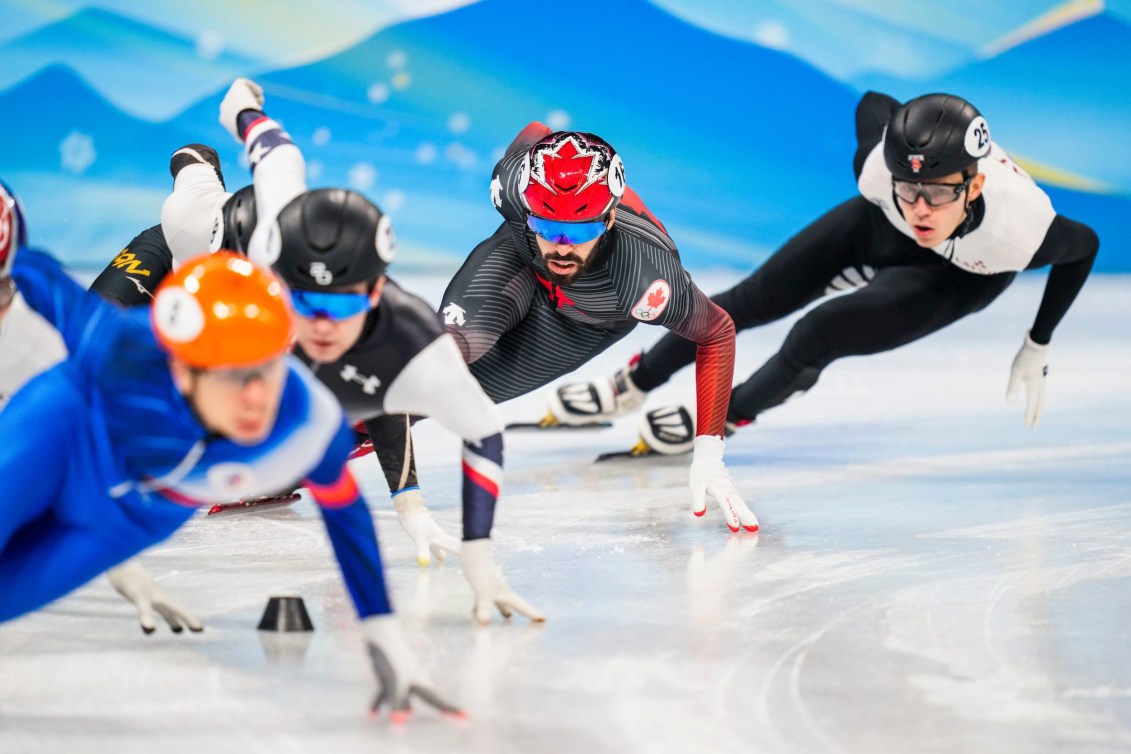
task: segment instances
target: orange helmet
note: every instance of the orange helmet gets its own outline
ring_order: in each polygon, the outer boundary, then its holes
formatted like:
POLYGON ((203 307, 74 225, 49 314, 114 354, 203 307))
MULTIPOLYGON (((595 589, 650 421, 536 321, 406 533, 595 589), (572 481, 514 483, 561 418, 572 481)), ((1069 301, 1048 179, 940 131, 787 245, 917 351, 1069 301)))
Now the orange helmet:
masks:
POLYGON ((292 337, 292 313, 289 293, 283 283, 271 272, 234 253, 221 251, 191 258, 165 279, 157 289, 151 309, 151 322, 157 338, 164 348, 178 359, 198 368, 238 368, 259 364, 281 355, 288 350, 292 337))

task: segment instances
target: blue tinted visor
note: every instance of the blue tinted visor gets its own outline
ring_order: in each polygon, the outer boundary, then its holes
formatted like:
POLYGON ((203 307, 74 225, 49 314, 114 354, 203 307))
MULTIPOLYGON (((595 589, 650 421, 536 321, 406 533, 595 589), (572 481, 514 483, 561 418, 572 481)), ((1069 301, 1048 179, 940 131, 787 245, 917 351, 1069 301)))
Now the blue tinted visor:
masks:
POLYGON ((292 299, 295 312, 300 316, 308 318, 324 317, 333 320, 340 320, 349 318, 368 311, 370 308, 369 293, 332 292, 292 290, 292 299))
POLYGON ((605 222, 601 221, 587 222, 563 222, 548 220, 530 214, 527 221, 528 227, 537 235, 549 242, 557 244, 579 245, 599 238, 606 230, 605 222))

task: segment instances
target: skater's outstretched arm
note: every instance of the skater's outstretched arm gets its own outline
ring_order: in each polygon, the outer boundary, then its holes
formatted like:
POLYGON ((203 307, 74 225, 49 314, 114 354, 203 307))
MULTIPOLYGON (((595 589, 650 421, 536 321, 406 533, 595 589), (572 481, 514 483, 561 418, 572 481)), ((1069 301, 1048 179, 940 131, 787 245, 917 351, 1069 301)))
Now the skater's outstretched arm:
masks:
MULTIPOLYGON (((502 481, 503 457, 502 421, 496 407, 464 365, 461 355, 450 335, 435 340, 409 363, 391 386, 386 396, 386 405, 393 410, 431 416, 463 439, 462 464, 463 557, 465 572, 476 594, 475 619, 486 624, 490 619, 492 603, 506 617, 516 610, 536 621, 544 621, 544 615, 510 590, 494 563, 490 539, 496 505, 502 481)), ((411 455, 411 442, 401 446, 411 455)), ((406 459, 401 465, 407 468, 412 462, 406 459)))
POLYGON ((306 485, 320 508, 348 590, 362 620, 362 630, 367 641, 379 688, 373 706, 375 712, 387 705, 395 715, 407 713, 414 696, 446 713, 460 713, 458 708, 438 695, 408 648, 389 601, 376 534, 371 515, 345 462, 353 445, 353 431, 343 422, 323 461, 308 477, 306 485))
POLYGON ((1053 332, 1074 301, 1089 275, 1099 249, 1099 239, 1090 227, 1057 214, 1028 268, 1031 269, 1052 264, 1039 309, 1034 322, 1012 364, 1006 396, 1010 403, 1016 402, 1023 384, 1026 391, 1026 423, 1031 429, 1039 426, 1043 411, 1044 387, 1049 365, 1049 346, 1053 332))

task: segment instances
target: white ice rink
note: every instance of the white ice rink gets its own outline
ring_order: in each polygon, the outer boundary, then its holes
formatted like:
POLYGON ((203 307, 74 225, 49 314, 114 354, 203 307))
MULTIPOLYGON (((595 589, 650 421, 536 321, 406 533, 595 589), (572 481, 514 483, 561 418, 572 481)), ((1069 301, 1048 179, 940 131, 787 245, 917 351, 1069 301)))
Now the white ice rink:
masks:
MULTIPOLYGON (((595 453, 627 447, 635 437, 633 418, 604 431, 508 435, 506 484, 496 518, 495 549, 512 587, 549 615, 544 627, 520 618, 481 629, 470 624, 471 593, 457 561, 421 570, 391 510, 383 478, 372 456, 354 462, 375 510, 394 602, 437 686, 465 706, 471 718, 459 723, 422 709, 402 727, 366 715, 374 684, 353 613, 313 505, 195 520, 143 560, 165 588, 195 609, 207 626, 201 635, 141 634, 132 609, 101 579, 31 616, 0 626, 0 753, 469 752, 481 753, 792 752, 912 753, 943 752, 1125 752, 1131 750, 1131 326, 1131 277, 1093 278, 1054 336, 1044 422, 1036 432, 1023 426, 1023 408, 1003 400, 1009 365, 1038 306, 1043 276, 1022 279, 988 310, 901 351, 834 364, 811 394, 771 412, 727 442, 729 467, 762 524, 762 533, 731 535, 713 505, 702 520, 689 513, 685 458, 591 464, 595 453), (254 629, 269 594, 302 594, 317 628, 307 641, 262 636, 254 629)), ((442 525, 459 533, 458 441, 429 421, 415 433, 427 499, 442 525)), ((742 379, 776 349, 789 324, 740 334, 738 376, 742 379)), ((608 373, 660 333, 643 327, 580 374, 608 373)), ((544 393, 503 406, 507 419, 535 418, 543 412, 544 393)), ((690 399, 693 376, 687 369, 649 400, 690 399)), ((439 280, 407 281, 438 299, 439 280)), ((728 285, 718 274, 701 280, 710 292, 728 285)))

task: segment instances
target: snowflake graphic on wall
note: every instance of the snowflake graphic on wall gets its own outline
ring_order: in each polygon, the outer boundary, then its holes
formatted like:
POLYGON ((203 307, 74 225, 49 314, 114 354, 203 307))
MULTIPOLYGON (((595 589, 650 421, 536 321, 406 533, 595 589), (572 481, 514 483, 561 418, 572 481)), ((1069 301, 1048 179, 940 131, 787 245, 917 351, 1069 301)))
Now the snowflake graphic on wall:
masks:
POLYGON ((93 164, 97 156, 92 137, 77 131, 71 131, 60 144, 60 163, 62 168, 70 173, 82 174, 93 164))

